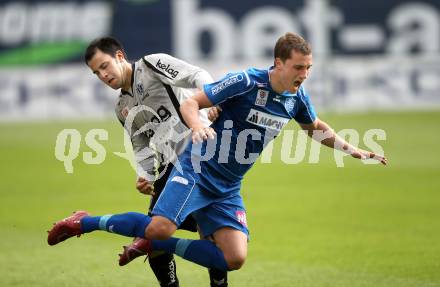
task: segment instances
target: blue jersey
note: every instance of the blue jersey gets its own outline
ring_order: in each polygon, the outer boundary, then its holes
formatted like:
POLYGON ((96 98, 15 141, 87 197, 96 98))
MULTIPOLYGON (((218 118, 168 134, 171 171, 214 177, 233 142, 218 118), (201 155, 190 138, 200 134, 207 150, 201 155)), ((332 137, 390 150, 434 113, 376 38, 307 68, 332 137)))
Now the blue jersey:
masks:
MULTIPOLYGON (((298 89, 297 93, 293 94, 286 92, 279 94, 272 89, 269 79, 269 70, 264 70, 251 68, 246 71, 229 74, 219 81, 204 86, 204 91, 213 105, 218 105, 223 109, 219 117, 211 126, 217 133, 215 154, 210 160, 201 162, 202 174, 199 175, 201 180, 200 184, 215 193, 222 193, 239 189, 239 184, 247 170, 251 167, 266 145, 279 134, 282 128, 292 119, 300 123, 312 123, 316 118, 315 111, 303 86, 298 89)), ((201 150, 202 154, 206 153, 207 142, 204 142, 201 150)))
POLYGON ((301 123, 312 123, 316 118, 315 112, 303 87, 299 88, 296 94, 283 93, 279 94, 272 90, 269 80, 269 70, 250 69, 244 72, 229 74, 222 80, 204 86, 204 91, 214 105, 219 105, 222 109, 220 116, 211 126, 216 132, 218 136, 213 140, 205 141, 195 149, 190 143, 187 149, 179 158, 181 165, 181 172, 175 167, 151 214, 164 216, 174 222, 179 226, 190 213, 195 218, 201 231, 204 236, 209 236, 221 227, 230 227, 248 234, 245 207, 240 193, 241 181, 245 173, 250 168, 269 141, 278 135, 291 118, 301 123), (214 155, 208 160, 200 160, 208 154, 214 155), (198 172, 194 166, 195 160, 200 164, 198 172))

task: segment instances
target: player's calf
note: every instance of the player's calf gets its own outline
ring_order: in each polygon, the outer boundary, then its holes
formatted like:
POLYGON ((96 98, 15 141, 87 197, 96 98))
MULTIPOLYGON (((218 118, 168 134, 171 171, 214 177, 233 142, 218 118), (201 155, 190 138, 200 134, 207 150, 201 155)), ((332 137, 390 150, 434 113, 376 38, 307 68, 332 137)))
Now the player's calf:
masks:
POLYGON ((111 214, 100 216, 89 216, 84 210, 79 212, 76 212, 71 216, 56 223, 53 228, 49 231, 48 242, 50 245, 54 245, 73 236, 100 230, 118 234, 129 237, 144 237, 146 228, 151 221, 150 217, 141 213, 131 212, 113 215, 111 214))

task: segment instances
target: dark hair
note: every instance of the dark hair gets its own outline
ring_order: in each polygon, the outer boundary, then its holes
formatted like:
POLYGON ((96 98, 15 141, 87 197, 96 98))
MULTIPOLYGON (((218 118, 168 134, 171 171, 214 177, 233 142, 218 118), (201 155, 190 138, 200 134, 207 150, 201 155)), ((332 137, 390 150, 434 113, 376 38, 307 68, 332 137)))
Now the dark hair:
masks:
POLYGON ((99 50, 106 54, 111 55, 109 56, 115 57, 116 53, 119 49, 123 54, 125 58, 127 58, 126 54, 122 45, 118 40, 112 37, 102 37, 94 40, 90 43, 86 49, 84 56, 84 57, 86 64, 92 59, 95 54, 97 50, 99 50))
POLYGON ((297 34, 288 32, 279 38, 276 43, 274 50, 274 58, 280 58, 283 62, 287 59, 291 57, 291 50, 302 53, 304 55, 310 55, 312 51, 311 46, 304 38, 297 34))

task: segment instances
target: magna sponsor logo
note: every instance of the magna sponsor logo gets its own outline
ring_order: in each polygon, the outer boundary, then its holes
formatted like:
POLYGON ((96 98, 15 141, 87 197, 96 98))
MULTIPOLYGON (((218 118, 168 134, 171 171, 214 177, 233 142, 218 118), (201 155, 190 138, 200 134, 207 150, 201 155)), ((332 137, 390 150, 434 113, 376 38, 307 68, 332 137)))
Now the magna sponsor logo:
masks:
POLYGON ((212 94, 214 95, 220 92, 224 89, 234 84, 243 80, 243 75, 239 74, 238 74, 227 78, 220 83, 215 86, 211 89, 212 94))
POLYGON ((252 109, 251 109, 248 116, 247 117, 247 122, 249 122, 258 126, 265 128, 280 131, 288 122, 290 120, 282 117, 276 116, 252 109))
POLYGON ((161 62, 160 60, 160 58, 156 64, 156 67, 161 70, 164 71, 174 78, 172 79, 176 78, 179 73, 180 72, 176 70, 171 67, 169 63, 168 65, 161 62))

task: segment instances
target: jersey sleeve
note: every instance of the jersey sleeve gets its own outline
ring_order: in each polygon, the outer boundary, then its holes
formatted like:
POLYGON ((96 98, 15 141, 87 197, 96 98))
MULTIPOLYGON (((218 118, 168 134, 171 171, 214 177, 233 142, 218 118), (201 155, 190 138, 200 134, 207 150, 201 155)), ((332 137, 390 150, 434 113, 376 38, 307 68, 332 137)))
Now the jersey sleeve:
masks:
MULTIPOLYGON (((176 96, 180 104, 187 99, 194 95, 194 94, 191 90, 181 89, 180 92, 176 93, 176 96)), ((206 109, 200 109, 199 112, 199 117, 202 122, 205 126, 210 126, 211 122, 208 118, 208 114, 209 108, 204 108, 206 109)))
POLYGON ((253 85, 246 71, 236 73, 231 73, 227 74, 224 78, 216 82, 210 84, 206 84, 203 89, 206 94, 213 105, 217 105, 225 101, 229 98, 241 95, 247 92, 252 89, 253 85))
POLYGON ((300 90, 298 91, 299 99, 299 107, 298 111, 294 117, 295 120, 299 123, 307 124, 311 123, 315 121, 317 117, 315 110, 308 95, 303 87, 301 86, 300 90))
POLYGON ((143 61, 163 83, 173 86, 192 89, 195 88, 202 89, 204 84, 213 82, 211 75, 205 70, 199 67, 190 64, 184 61, 171 56, 170 55, 161 53, 162 54, 152 54, 143 57, 143 61))

